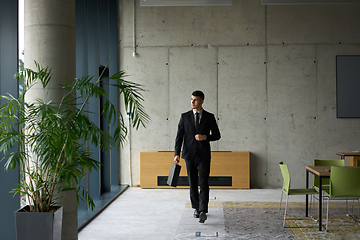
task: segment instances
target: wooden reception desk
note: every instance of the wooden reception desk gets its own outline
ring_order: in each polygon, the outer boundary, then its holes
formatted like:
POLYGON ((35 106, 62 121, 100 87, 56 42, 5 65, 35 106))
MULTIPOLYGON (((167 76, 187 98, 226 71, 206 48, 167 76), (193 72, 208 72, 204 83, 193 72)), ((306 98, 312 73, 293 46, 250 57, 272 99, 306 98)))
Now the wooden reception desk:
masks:
MULTIPOLYGON (((209 182, 210 184, 210 188, 245 189, 250 189, 250 152, 212 152, 210 178, 209 182)), ((167 177, 169 173, 170 167, 173 162, 174 156, 174 152, 140 152, 140 188, 174 188, 166 185, 167 177)), ((180 164, 182 168, 180 174, 179 183, 177 188, 188 188, 186 164, 184 159, 181 159, 180 164)))

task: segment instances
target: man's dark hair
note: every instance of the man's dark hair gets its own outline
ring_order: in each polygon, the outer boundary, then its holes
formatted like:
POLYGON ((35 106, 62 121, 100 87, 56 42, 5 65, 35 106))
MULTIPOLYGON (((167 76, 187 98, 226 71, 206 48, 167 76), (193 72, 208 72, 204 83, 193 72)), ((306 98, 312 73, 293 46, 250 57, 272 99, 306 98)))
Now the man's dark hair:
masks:
POLYGON ((205 98, 205 96, 203 92, 199 90, 197 90, 193 92, 192 95, 193 96, 201 97, 203 101, 205 98))

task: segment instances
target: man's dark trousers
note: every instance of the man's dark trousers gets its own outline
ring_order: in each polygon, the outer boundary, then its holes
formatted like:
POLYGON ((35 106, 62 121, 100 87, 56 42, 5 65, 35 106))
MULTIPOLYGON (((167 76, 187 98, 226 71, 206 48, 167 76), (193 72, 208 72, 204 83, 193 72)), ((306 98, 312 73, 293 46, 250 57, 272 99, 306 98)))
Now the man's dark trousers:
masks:
POLYGON ((210 163, 210 159, 202 159, 200 154, 196 154, 194 158, 190 160, 186 160, 187 174, 188 174, 190 189, 190 197, 191 203, 193 208, 206 213, 208 212, 209 192, 209 185, 210 163), (200 186, 200 193, 199 195, 198 186, 200 186))

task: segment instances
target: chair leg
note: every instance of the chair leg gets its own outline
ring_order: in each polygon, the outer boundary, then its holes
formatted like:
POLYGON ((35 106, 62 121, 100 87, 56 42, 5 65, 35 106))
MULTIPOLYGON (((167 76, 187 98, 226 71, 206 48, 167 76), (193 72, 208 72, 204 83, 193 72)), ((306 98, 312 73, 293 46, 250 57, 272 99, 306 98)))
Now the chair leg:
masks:
POLYGON ((355 200, 354 198, 353 200, 352 211, 352 215, 347 214, 356 221, 360 221, 358 218, 359 214, 359 199, 356 199, 357 201, 357 212, 355 209, 355 200), (357 213, 354 212, 356 211, 357 213))
POLYGON ((310 203, 309 214, 312 219, 312 205, 313 195, 310 195, 310 203))
POLYGON ((346 212, 346 216, 347 216, 351 218, 355 219, 356 217, 354 213, 355 210, 354 209, 355 199, 353 199, 352 206, 352 212, 351 214, 349 213, 348 204, 347 205, 348 202, 346 198, 346 210, 347 208, 346 212))
MULTIPOLYGON (((322 201, 322 206, 324 207, 325 206, 324 201, 324 192, 321 194, 323 194, 322 201)), ((322 209, 322 212, 324 212, 324 209, 322 209)), ((319 217, 320 219, 320 216, 319 217)))
POLYGON ((310 204, 311 209, 310 207, 310 217, 311 217, 313 221, 317 222, 318 220, 316 218, 316 211, 314 214, 314 210, 316 209, 315 207, 316 199, 314 195, 311 195, 311 201, 312 207, 310 204))
POLYGON ((357 218, 359 215, 359 199, 356 200, 358 201, 357 208, 357 218))
POLYGON ((285 212, 284 215, 283 227, 285 227, 286 214, 287 210, 288 201, 289 195, 287 195, 286 202, 285 212))
POLYGON ((327 211, 326 226, 325 230, 326 228, 326 232, 328 228, 328 224, 329 210, 329 199, 331 198, 328 198, 327 201, 327 211))
MULTIPOLYGON (((356 200, 358 201, 357 208, 357 214, 356 218, 358 218, 359 214, 359 199, 356 200)), ((358 219, 358 224, 360 224, 360 219, 358 219)))
POLYGON ((313 195, 310 195, 310 209, 309 210, 311 218, 313 218, 312 215, 312 206, 314 203, 313 195))
POLYGON ((281 197, 279 210, 278 217, 280 220, 281 207, 282 203, 283 191, 281 193, 281 197))
POLYGON ((316 201, 316 197, 313 195, 311 195, 310 209, 309 212, 310 216, 313 221, 318 222, 318 219, 316 219, 316 211, 315 212, 314 214, 314 210, 316 210, 316 207, 315 208, 316 201))

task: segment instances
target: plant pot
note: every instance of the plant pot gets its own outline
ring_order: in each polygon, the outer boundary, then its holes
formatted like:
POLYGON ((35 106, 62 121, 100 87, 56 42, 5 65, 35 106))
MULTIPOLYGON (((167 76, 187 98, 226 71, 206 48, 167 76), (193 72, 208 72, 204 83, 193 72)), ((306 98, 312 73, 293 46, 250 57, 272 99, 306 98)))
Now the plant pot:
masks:
POLYGON ((15 214, 16 232, 17 240, 61 240, 62 225, 63 211, 63 206, 57 206, 54 212, 29 212, 29 207, 27 204, 26 206, 16 211, 15 214))

